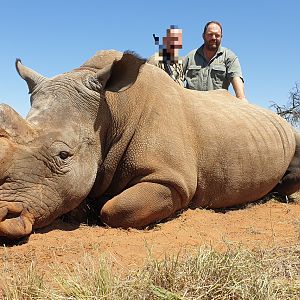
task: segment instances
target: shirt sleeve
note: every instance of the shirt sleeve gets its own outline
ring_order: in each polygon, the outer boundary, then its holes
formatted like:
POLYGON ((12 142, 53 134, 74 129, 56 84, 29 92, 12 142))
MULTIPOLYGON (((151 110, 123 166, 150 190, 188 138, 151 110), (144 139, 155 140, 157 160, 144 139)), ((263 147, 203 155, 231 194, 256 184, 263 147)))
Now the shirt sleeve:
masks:
POLYGON ((241 68, 240 63, 238 58, 233 52, 229 51, 227 59, 227 76, 231 79, 234 77, 239 77, 242 79, 243 83, 244 81, 241 68))

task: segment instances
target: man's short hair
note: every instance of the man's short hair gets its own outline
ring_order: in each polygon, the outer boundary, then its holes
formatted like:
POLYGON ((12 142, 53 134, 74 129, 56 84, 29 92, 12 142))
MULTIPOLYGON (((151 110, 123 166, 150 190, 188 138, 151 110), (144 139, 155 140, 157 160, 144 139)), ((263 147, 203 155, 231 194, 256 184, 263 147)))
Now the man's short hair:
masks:
POLYGON ((167 36, 169 36, 172 30, 176 29, 181 30, 183 30, 177 26, 179 25, 171 25, 169 26, 171 27, 166 30, 167 34, 167 36))
POLYGON ((205 28, 204 26, 203 34, 205 34, 209 25, 212 24, 216 24, 220 27, 221 31, 221 35, 222 33, 222 26, 220 22, 216 21, 208 21, 210 22, 206 23, 205 28))

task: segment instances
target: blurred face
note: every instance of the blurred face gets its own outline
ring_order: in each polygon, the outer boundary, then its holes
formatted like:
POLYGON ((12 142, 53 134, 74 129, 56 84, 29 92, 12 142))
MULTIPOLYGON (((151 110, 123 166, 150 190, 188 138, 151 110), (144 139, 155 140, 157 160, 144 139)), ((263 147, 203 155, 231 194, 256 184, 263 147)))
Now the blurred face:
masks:
POLYGON ((182 29, 168 29, 167 33, 167 37, 164 37, 163 41, 166 46, 168 50, 177 49, 181 49, 182 47, 182 29))
POLYGON ((204 44, 206 48, 207 49, 211 51, 216 51, 219 47, 221 43, 222 35, 221 29, 219 26, 219 25, 213 23, 208 26, 206 31, 203 35, 204 44))

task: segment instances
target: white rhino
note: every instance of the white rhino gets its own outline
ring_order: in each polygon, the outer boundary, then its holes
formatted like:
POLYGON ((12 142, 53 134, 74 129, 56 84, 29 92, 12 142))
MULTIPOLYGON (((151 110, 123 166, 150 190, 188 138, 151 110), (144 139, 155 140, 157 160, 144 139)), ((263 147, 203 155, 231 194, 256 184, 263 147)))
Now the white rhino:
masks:
POLYGON ((113 227, 131 227, 140 228, 168 217, 177 211, 188 206, 210 208, 228 207, 257 200, 272 191, 277 191, 284 195, 292 193, 300 188, 299 163, 299 136, 286 121, 274 113, 256 106, 242 102, 225 91, 198 92, 185 89, 176 84, 165 72, 132 54, 108 50, 99 52, 79 68, 52 78, 47 78, 30 69, 17 60, 16 67, 21 77, 26 80, 31 96, 31 108, 26 119, 22 119, 13 109, 4 104, 0 106, 0 181, 0 235, 13 239, 30 234, 32 229, 46 226, 59 216, 74 209, 88 196, 101 202, 99 216, 104 223, 113 227), (107 194, 111 197, 105 200, 102 196, 107 194))

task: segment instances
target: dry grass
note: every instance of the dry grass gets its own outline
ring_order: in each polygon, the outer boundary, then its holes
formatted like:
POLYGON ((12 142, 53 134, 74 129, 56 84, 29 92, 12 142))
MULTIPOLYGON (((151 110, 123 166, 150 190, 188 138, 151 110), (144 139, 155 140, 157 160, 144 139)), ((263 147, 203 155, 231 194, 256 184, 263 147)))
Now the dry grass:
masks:
POLYGON ((10 267, 3 269, 0 276, 2 299, 16 300, 43 299, 47 300, 70 299, 166 299, 262 299, 299 299, 300 291, 300 244, 294 247, 259 251, 249 251, 242 248, 230 249, 222 253, 209 248, 201 248, 197 253, 166 258, 160 261, 150 258, 144 267, 122 276, 111 273, 112 266, 110 261, 103 258, 96 261, 90 256, 86 256, 71 269, 56 265, 52 266, 51 278, 46 278, 33 263, 23 272, 10 267))

